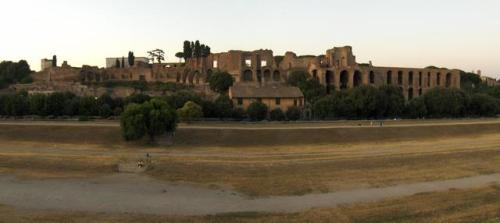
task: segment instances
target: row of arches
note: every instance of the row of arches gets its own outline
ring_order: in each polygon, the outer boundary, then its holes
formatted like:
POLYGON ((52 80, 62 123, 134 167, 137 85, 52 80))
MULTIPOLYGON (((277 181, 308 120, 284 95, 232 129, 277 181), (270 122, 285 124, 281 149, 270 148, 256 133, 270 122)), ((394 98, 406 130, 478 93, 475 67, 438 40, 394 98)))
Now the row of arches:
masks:
MULTIPOLYGON (((445 87, 449 88, 450 87, 452 86, 453 78, 451 73, 447 73, 445 79, 445 87)), ((415 82, 414 78, 415 74, 414 71, 410 71, 409 73, 408 71, 408 84, 409 86, 413 86, 415 82)), ((387 71, 386 78, 386 84, 393 84, 393 71, 389 70, 391 71, 387 71)), ((404 76, 403 71, 398 71, 397 74, 397 84, 400 85, 404 85, 403 80, 404 76)), ((435 82, 436 86, 442 86, 441 79, 442 77, 440 72, 438 72, 435 76, 435 82)), ((431 87, 432 83, 432 76, 431 72, 428 72, 427 75, 427 84, 426 82, 427 87, 431 87)), ((418 72, 418 80, 419 86, 422 86, 423 82, 423 74, 422 72, 418 72)))
MULTIPOLYGON (((277 82, 281 81, 281 75, 280 71, 276 70, 275 71, 271 73, 271 70, 267 69, 263 72, 259 70, 258 70, 256 75, 257 81, 258 82, 260 83, 264 81, 268 81, 271 80, 277 82)), ((246 82, 250 82, 254 81, 254 74, 252 70, 245 70, 242 74, 242 78, 241 76, 242 81, 246 82)))
MULTIPOLYGON (((327 70, 325 76, 325 80, 327 88, 327 91, 329 94, 331 90, 334 85, 335 80, 334 77, 334 72, 330 70, 327 70)), ((340 83, 339 88, 342 89, 346 89, 350 87, 349 84, 349 73, 347 70, 343 70, 340 74, 340 83)), ((362 74, 360 71, 356 70, 353 75, 352 86, 355 87, 362 85, 362 74)), ((317 71, 313 71, 313 77, 317 79, 317 71), (316 73, 316 78, 315 76, 316 73)), ((373 78, 374 80, 374 75, 373 78)))

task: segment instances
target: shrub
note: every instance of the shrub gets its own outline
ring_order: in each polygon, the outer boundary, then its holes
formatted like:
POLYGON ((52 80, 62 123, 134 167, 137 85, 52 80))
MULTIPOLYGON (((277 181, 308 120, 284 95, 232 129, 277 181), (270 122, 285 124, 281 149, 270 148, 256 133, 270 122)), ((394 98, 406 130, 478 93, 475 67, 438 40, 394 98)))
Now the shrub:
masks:
POLYGON ((301 117, 301 112, 300 108, 294 106, 287 109, 286 116, 288 120, 292 121, 296 121, 300 119, 301 117))
POLYGON ((470 101, 469 109, 468 109, 471 115, 481 117, 491 117, 495 116, 500 113, 500 100, 485 94, 473 94, 470 101))
POLYGON ((113 113, 112 109, 111 108, 108 104, 103 104, 99 109, 99 116, 103 117, 101 118, 106 118, 110 117, 113 113))
POLYGON ((264 104, 261 102, 254 102, 248 107, 247 112, 249 117, 251 121, 260 121, 264 120, 267 116, 268 111, 268 107, 264 104))
POLYGON ((174 109, 172 109, 166 102, 156 99, 154 99, 141 105, 133 103, 127 106, 124 112, 122 113, 120 121, 123 138, 128 141, 142 139, 145 135, 149 136, 151 142, 153 142, 156 136, 160 135, 166 132, 171 132, 175 131, 177 124, 177 115, 174 109))
POLYGON ((232 116, 233 107, 233 103, 231 99, 227 96, 225 95, 221 95, 215 100, 215 104, 217 115, 220 119, 229 118, 232 116))
POLYGON ((270 113, 270 119, 273 121, 281 121, 285 120, 285 115, 283 111, 279 108, 277 108, 273 110, 270 113))
POLYGON ((239 121, 243 120, 247 115, 244 109, 239 107, 235 108, 234 108, 232 112, 232 118, 239 121))
POLYGON ((203 118, 203 112, 202 107, 195 103, 191 101, 188 101, 183 107, 177 110, 177 113, 181 121, 188 122, 190 122, 201 118, 202 116, 203 118))

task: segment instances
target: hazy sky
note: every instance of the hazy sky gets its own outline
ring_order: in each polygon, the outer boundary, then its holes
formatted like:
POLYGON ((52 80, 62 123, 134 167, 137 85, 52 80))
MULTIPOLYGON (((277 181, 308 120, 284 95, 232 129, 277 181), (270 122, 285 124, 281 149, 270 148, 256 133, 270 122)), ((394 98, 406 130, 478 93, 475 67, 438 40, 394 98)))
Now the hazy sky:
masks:
POLYGON ((167 51, 167 61, 176 61, 174 54, 182 49, 182 42, 187 39, 192 40, 198 39, 211 46, 214 53, 232 49, 251 50, 264 48, 272 49, 276 56, 290 50, 300 54, 323 54, 329 47, 351 45, 359 62, 373 61, 374 65, 421 67, 432 65, 441 67, 458 68, 468 71, 481 69, 485 75, 500 77, 500 0, 492 0, 304 0, 139 0, 0 0, 2 9, 0 15, 2 30, 0 37, 0 60, 12 60, 27 59, 34 70, 40 69, 40 59, 57 54, 60 62, 66 60, 75 67, 84 64, 104 66, 106 57, 125 56, 130 49, 138 56, 146 55, 146 51, 157 47, 167 51))

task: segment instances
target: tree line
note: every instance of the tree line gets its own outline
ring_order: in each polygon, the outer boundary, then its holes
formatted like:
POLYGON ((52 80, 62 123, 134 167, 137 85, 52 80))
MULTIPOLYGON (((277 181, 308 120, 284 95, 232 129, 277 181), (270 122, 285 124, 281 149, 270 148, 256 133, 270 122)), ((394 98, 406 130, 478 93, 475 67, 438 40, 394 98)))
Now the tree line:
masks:
POLYGON ((211 54, 211 49, 208 45, 202 44, 199 40, 193 41, 186 40, 183 44, 183 51, 176 54, 176 57, 180 58, 184 58, 186 62, 189 58, 197 58, 206 57, 211 54))
POLYGON ((5 61, 0 62, 0 89, 5 88, 12 84, 22 83, 22 84, 26 83, 30 83, 33 81, 30 75, 33 71, 31 70, 29 65, 26 60, 20 60, 19 62, 5 61))
POLYGON ((464 89, 435 88, 430 90, 423 95, 419 97, 406 101, 400 88, 388 85, 379 87, 365 86, 339 91, 334 91, 330 94, 327 94, 326 87, 322 86, 319 81, 311 77, 304 71, 296 71, 289 76, 288 83, 301 89, 312 111, 313 116, 312 118, 320 120, 331 119, 373 119, 396 118, 449 118, 472 117, 492 117, 500 114, 500 86, 490 87, 485 86, 475 74, 466 74, 461 79, 472 80, 471 82, 464 81, 464 89))

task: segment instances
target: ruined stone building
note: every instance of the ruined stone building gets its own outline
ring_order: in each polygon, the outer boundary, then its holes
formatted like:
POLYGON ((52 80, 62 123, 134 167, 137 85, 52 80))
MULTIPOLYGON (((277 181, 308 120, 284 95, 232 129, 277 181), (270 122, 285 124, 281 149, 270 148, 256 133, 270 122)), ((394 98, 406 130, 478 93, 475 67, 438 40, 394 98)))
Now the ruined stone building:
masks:
POLYGON ((400 88, 406 98, 410 99, 423 94, 430 89, 435 87, 454 88, 460 88, 460 71, 434 68, 377 67, 370 64, 361 64, 357 62, 350 45, 327 50, 325 55, 315 56, 298 56, 292 52, 288 52, 283 56, 274 56, 272 50, 240 51, 234 50, 221 53, 214 53, 202 58, 192 58, 183 63, 148 64, 141 62, 140 57, 134 66, 122 68, 111 67, 107 68, 102 68, 87 66, 76 68, 68 66, 58 67, 48 67, 49 60, 43 70, 33 76, 36 81, 61 82, 100 82, 112 80, 117 81, 124 81, 139 80, 151 82, 158 81, 162 82, 181 83, 194 86, 206 86, 208 79, 215 71, 226 71, 234 77, 237 85, 253 86, 258 89, 268 85, 279 86, 285 84, 289 74, 294 71, 301 70, 306 71, 310 77, 316 79, 327 88, 328 92, 356 87, 363 85, 379 86, 384 85, 393 85, 400 88))

